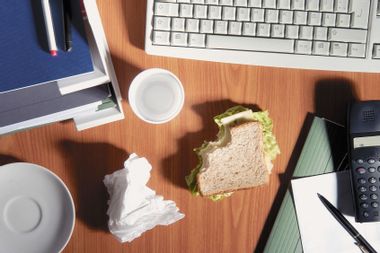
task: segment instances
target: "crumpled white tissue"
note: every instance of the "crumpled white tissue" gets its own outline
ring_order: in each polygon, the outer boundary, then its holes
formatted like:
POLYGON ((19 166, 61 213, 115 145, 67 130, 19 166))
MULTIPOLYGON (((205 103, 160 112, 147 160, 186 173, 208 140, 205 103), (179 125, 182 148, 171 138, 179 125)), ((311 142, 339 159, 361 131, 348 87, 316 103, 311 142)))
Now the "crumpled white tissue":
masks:
POLYGON ((149 180, 152 167, 146 158, 141 158, 133 152, 124 164, 124 169, 119 170, 109 175, 106 175, 103 181, 110 195, 110 199, 108 202, 109 207, 107 213, 109 217, 108 226, 111 233, 121 242, 130 242, 141 235, 144 232, 153 228, 157 225, 169 225, 183 218, 184 214, 180 213, 174 201, 168 200, 164 200, 162 196, 156 195, 155 191, 146 186, 149 180))

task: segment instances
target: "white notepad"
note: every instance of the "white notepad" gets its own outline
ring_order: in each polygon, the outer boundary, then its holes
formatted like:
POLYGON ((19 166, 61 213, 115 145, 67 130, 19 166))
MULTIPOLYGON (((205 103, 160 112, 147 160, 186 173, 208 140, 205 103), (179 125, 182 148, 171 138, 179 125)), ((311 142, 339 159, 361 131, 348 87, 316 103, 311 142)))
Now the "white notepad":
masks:
POLYGON ((332 173, 322 175, 296 179, 291 181, 298 222, 303 248, 305 253, 335 253, 339 252, 350 253, 361 253, 360 249, 355 245, 355 241, 330 213, 318 198, 317 193, 321 194, 340 210, 347 219, 379 253, 380 251, 380 222, 372 223, 355 223, 353 201, 351 193, 350 176, 349 171, 344 171, 340 172, 332 173))

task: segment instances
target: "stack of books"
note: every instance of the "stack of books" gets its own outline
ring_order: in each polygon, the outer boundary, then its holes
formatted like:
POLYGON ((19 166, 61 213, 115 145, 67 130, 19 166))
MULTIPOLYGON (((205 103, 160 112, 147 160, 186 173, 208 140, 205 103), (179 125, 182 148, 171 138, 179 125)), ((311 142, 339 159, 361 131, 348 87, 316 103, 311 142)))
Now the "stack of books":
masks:
POLYGON ((0 28, 2 32, 0 44, 0 134, 5 134, 62 120, 73 119, 78 130, 82 130, 125 118, 120 104, 122 99, 95 0, 71 0, 71 28, 72 50, 64 51, 62 8, 62 1, 50 1, 51 12, 58 49, 58 56, 50 56, 41 1, 19 0, 21 1, 4 0, 0 9, 0 28))

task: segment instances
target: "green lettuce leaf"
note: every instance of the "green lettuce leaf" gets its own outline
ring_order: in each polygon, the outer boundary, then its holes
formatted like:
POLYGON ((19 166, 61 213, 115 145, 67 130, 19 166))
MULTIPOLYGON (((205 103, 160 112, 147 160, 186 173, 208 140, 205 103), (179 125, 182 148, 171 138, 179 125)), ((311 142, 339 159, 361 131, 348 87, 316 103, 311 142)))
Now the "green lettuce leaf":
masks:
MULTIPOLYGON (((214 117, 214 122, 218 125, 219 129, 217 136, 217 141, 211 142, 204 142, 201 147, 194 149, 194 150, 198 157, 199 162, 198 164, 185 179, 190 191, 194 195, 199 195, 196 179, 197 175, 202 167, 203 163, 202 154, 222 144, 225 138, 226 127, 232 124, 236 124, 242 121, 256 121, 260 122, 263 131, 264 153, 270 160, 274 160, 276 156, 280 153, 280 149, 272 132, 273 126, 272 120, 269 117, 268 111, 253 112, 249 109, 239 105, 229 109, 225 112, 214 117)), ((231 195, 233 193, 226 193, 222 194, 218 194, 208 197, 215 202, 231 195)))

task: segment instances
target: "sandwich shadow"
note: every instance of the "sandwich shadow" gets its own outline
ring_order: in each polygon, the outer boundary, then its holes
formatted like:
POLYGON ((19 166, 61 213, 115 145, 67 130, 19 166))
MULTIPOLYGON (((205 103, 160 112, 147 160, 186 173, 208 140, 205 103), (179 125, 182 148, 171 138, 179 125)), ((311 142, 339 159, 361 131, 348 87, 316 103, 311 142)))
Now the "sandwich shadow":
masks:
POLYGON ((200 131, 188 133, 177 141, 177 145, 178 149, 176 153, 164 159, 162 163, 163 168, 162 172, 165 178, 172 182, 176 186, 187 189, 187 186, 185 180, 185 176, 189 175, 192 169, 194 169, 198 163, 198 158, 193 149, 201 146, 204 141, 212 141, 216 139, 218 128, 214 122, 213 117, 224 112, 231 107, 238 105, 238 104, 256 111, 260 110, 259 106, 252 104, 243 104, 234 102, 226 99, 227 100, 211 101, 192 106, 192 108, 201 118, 203 128, 200 131))
POLYGON ((62 140, 59 144, 63 154, 68 158, 67 170, 74 180, 73 197, 76 205, 77 217, 83 221, 89 227, 98 230, 108 231, 107 224, 108 218, 106 214, 108 206, 107 207, 108 194, 103 183, 104 176, 113 172, 121 167, 124 161, 128 156, 127 152, 108 143, 82 143, 69 140, 62 140))

